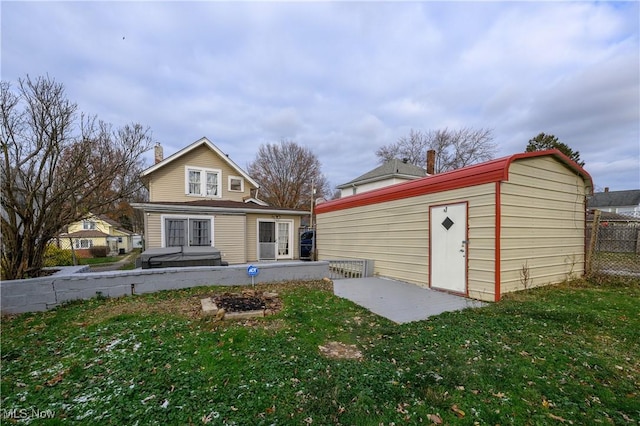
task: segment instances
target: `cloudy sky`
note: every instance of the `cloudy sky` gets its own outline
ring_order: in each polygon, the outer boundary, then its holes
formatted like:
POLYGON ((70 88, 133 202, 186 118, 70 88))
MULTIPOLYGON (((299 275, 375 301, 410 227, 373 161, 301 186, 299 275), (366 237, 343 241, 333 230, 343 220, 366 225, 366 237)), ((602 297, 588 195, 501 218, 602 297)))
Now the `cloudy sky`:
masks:
POLYGON ((205 135, 244 169, 253 160, 260 145, 287 139, 310 148, 319 158, 325 175, 335 187, 377 166, 376 149, 408 134, 411 129, 422 130, 467 127, 492 129, 499 157, 523 151, 529 139, 541 132, 550 133, 579 152, 598 189, 640 189, 640 93, 639 2, 631 2, 209 2, 1 2, 1 79, 14 82, 25 76, 49 75, 65 85, 68 97, 78 104, 80 110, 118 126, 135 121, 151 128, 155 140, 161 142, 167 156, 205 135))

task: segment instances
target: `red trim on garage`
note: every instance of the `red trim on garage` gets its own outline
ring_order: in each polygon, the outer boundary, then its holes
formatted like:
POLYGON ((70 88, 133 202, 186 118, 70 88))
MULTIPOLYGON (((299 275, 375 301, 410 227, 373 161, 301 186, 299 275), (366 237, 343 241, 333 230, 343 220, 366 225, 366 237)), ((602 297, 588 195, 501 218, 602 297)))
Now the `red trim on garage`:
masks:
POLYGON ((556 149, 551 150, 521 153, 493 160, 483 163, 402 183, 322 203, 316 207, 316 213, 319 214, 351 208, 364 206, 450 190, 507 180, 510 164, 515 160, 544 156, 553 156, 587 180, 592 188, 593 186, 591 177, 583 168, 556 149))

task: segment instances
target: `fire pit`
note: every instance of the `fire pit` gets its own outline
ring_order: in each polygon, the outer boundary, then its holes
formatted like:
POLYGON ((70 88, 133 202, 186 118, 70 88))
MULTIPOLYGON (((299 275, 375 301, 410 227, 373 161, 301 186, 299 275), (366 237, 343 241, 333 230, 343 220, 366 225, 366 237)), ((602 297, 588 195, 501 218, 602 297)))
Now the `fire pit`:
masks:
POLYGON ((227 319, 241 319, 257 317, 263 317, 274 313, 281 308, 281 303, 277 293, 264 292, 260 292, 253 290, 246 290, 241 293, 225 293, 201 300, 203 315, 215 315, 218 320, 227 319))

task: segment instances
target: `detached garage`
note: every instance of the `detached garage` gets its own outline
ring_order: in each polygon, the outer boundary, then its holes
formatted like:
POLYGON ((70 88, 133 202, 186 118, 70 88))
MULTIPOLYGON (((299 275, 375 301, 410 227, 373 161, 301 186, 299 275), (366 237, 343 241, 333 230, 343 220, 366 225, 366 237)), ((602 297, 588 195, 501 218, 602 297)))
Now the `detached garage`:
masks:
POLYGON ((584 169, 557 150, 549 150, 514 155, 440 174, 430 176, 376 190, 323 203, 317 206, 317 251, 320 260, 339 259, 374 259, 374 274, 487 301, 498 301, 503 294, 527 288, 560 282, 584 274, 586 196, 592 193, 592 179, 584 169))

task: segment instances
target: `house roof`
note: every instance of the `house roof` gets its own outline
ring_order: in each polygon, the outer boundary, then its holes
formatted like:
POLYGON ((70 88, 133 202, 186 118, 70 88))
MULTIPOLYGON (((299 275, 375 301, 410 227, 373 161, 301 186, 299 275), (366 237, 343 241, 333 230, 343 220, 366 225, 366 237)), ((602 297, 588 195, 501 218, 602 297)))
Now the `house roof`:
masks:
POLYGON ((259 187, 259 184, 254 180, 242 169, 208 139, 203 137, 191 144, 143 171, 141 177, 147 176, 162 167, 172 162, 193 150, 204 145, 216 154, 247 181, 257 188, 259 187))
POLYGON ((607 207, 634 206, 640 206, 640 189, 637 190, 633 190, 613 191, 594 193, 592 197, 588 200, 588 208, 607 207))
POLYGON ((184 202, 166 202, 168 201, 157 202, 135 203, 131 205, 135 208, 140 208, 146 211, 174 211, 178 210, 186 212, 213 212, 246 213, 282 214, 303 215, 308 215, 309 211, 284 208, 276 208, 271 206, 258 204, 254 202, 245 202, 225 200, 217 200, 206 199, 184 202))
MULTIPOLYGON (((605 211, 601 211, 600 216, 600 222, 622 222, 626 223, 635 222, 640 222, 640 218, 636 218, 631 216, 610 212, 605 211)), ((593 221, 594 217, 594 210, 588 210, 586 220, 589 221, 593 221)))
POLYGON ((556 149, 521 153, 473 165, 447 172, 433 175, 346 197, 321 203, 315 208, 318 214, 344 209, 363 206, 445 191, 478 185, 486 183, 504 181, 508 179, 509 168, 512 162, 523 159, 547 156, 551 156, 582 177, 586 182, 591 191, 593 187, 591 176, 580 166, 565 155, 556 149))
POLYGON ((60 237, 83 238, 101 238, 108 237, 110 235, 97 230, 81 230, 74 232, 70 233, 66 233, 60 234, 60 237))
POLYGON ((81 220, 87 220, 93 218, 100 220, 112 226, 114 230, 124 234, 130 235, 134 233, 125 229, 124 229, 122 225, 118 222, 105 215, 101 215, 89 213, 81 220))
POLYGON ((426 171, 422 168, 410 163, 397 159, 393 159, 388 161, 368 172, 346 183, 337 186, 338 189, 343 189, 355 185, 363 184, 398 177, 396 178, 413 179, 427 176, 426 171))

